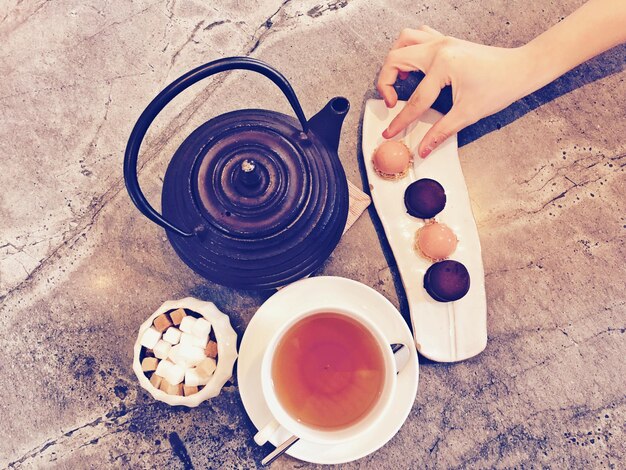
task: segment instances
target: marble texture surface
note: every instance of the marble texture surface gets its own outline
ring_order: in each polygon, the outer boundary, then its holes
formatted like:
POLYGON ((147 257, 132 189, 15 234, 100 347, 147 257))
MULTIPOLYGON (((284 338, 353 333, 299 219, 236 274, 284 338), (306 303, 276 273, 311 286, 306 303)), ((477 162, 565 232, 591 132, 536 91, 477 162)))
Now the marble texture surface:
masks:
MULTIPOLYGON (((247 293, 219 287, 196 276, 173 254, 163 231, 142 217, 127 197, 121 171, 125 143, 139 113, 164 86, 194 66, 223 56, 248 55, 270 62, 289 77, 309 117, 335 95, 348 96, 353 106, 345 122, 339 152, 349 179, 361 185, 360 122, 364 100, 375 96, 374 83, 381 60, 401 27, 428 24, 448 34, 494 45, 519 46, 582 4, 580 0, 545 2, 454 1, 272 0, 226 1, 170 0, 143 1, 5 0, 0 5, 0 185, 0 313, 4 322, 0 332, 0 468, 252 468, 272 447, 257 448, 235 384, 227 385, 219 397, 194 410, 178 410, 156 402, 141 390, 130 368, 136 328, 164 300, 190 295, 211 300, 230 315, 239 335, 269 292, 247 293)), ((551 87, 554 95, 518 114, 504 112, 495 132, 468 129, 460 155, 480 233, 487 285, 489 344, 481 356, 459 364, 422 363, 419 393, 407 423, 383 449, 343 468, 426 468, 489 467, 624 468, 626 423, 626 176, 625 51, 619 47, 604 58, 614 66, 604 73, 602 60, 551 87)), ((149 199, 157 203, 168 158, 191 131, 212 116, 238 107, 260 107, 289 112, 284 100, 268 81, 247 73, 236 72, 209 79, 185 92, 159 116, 142 149, 139 178, 149 199)), ((405 311, 394 264, 374 211, 369 211, 347 233, 320 273, 348 277, 371 285, 405 311)), ((273 465, 277 468, 301 468, 303 463, 285 456, 273 465)))

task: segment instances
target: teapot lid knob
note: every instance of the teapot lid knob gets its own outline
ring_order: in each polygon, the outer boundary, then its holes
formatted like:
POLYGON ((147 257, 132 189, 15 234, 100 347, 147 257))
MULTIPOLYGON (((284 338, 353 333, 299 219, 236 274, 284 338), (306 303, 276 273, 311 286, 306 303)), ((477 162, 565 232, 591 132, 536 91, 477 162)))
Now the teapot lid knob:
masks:
POLYGON ((266 190, 270 180, 267 176, 267 171, 262 164, 255 160, 250 158, 245 158, 233 172, 233 181, 235 189, 241 196, 248 197, 252 197, 261 194, 266 190))
POLYGON ((244 159, 241 165, 241 169, 240 178, 243 185, 250 187, 254 187, 259 185, 261 179, 261 175, 259 170, 255 161, 250 159, 244 159))
POLYGON ((246 173, 250 173, 254 171, 256 167, 256 164, 254 160, 251 160, 245 159, 242 163, 241 167, 242 171, 246 173))

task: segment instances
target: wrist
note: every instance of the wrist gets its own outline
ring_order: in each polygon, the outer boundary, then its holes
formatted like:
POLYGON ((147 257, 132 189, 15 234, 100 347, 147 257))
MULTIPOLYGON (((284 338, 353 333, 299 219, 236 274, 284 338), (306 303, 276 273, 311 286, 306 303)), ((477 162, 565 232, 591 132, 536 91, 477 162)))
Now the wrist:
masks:
POLYGON ((556 68, 557 63, 551 55, 549 50, 547 50, 535 40, 515 49, 515 51, 519 65, 518 70, 520 82, 519 86, 520 90, 521 98, 538 90, 552 81, 560 75, 556 68))

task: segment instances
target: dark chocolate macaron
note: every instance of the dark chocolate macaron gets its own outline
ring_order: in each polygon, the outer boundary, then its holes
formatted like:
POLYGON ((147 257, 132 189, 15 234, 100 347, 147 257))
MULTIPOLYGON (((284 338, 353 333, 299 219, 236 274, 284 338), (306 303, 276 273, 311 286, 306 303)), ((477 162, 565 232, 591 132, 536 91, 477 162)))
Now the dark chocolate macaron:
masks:
POLYGON ((441 184, 434 180, 425 178, 412 182, 405 191, 404 198, 405 205, 409 214, 415 217, 426 219, 430 219, 434 217, 444 209, 446 202, 446 195, 444 189, 441 184))
POLYGON ((462 263, 452 260, 444 260, 431 265, 426 272, 424 278, 424 287, 430 296, 434 299, 440 302, 447 302, 459 300, 466 295, 470 287, 470 278, 468 270, 462 263))

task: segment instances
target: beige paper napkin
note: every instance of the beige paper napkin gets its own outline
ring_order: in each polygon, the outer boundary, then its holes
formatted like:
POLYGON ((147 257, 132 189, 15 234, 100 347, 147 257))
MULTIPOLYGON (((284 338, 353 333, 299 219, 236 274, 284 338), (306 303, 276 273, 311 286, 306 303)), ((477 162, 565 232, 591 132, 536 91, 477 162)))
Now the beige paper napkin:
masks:
POLYGON ((348 180, 349 198, 349 212, 345 228, 343 233, 345 234, 347 230, 351 227, 370 204, 371 202, 371 198, 356 186, 348 180))

